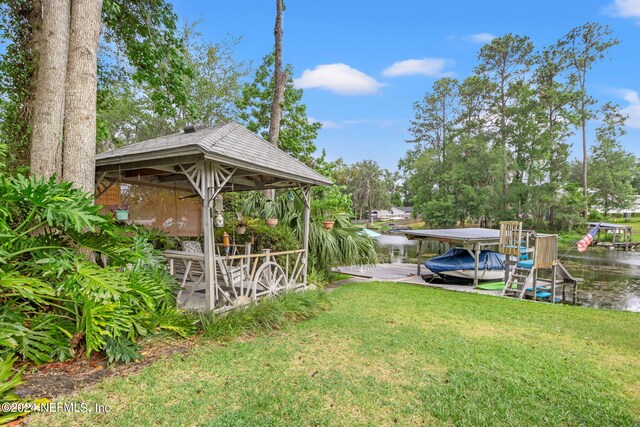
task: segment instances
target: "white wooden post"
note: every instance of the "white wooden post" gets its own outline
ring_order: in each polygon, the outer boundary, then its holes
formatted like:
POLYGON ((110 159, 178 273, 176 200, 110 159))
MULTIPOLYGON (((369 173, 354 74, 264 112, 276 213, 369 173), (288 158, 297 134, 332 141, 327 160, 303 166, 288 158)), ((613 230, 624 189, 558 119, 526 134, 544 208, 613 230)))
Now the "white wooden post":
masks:
POLYGON ((309 255, 308 253, 309 249, 309 232, 310 214, 311 192, 311 188, 307 186, 308 187, 301 187, 303 199, 304 208, 303 215, 303 227, 302 244, 304 251, 302 260, 303 264, 302 276, 303 286, 306 287, 307 285, 307 271, 309 255))
POLYGON ((214 309, 216 305, 216 283, 217 281, 215 265, 216 261, 214 234, 214 215, 212 206, 215 188, 215 182, 213 172, 213 164, 209 161, 205 161, 202 166, 201 183, 201 193, 203 196, 203 214, 204 248, 205 276, 205 283, 206 289, 205 293, 206 301, 206 310, 210 311, 214 309))

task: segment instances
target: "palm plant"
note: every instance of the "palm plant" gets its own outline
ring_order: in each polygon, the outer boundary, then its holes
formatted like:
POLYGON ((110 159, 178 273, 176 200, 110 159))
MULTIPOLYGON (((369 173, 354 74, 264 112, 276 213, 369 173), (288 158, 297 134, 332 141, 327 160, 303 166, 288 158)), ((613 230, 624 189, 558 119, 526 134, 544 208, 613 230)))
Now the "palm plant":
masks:
MULTIPOLYGON (((363 232, 361 228, 352 226, 349 215, 345 213, 334 214, 335 226, 329 231, 322 226, 323 214, 321 209, 313 209, 309 232, 309 259, 311 267, 321 270, 326 270, 335 265, 374 264, 377 260, 376 242, 363 232)), ((303 224, 303 203, 297 199, 291 200, 286 192, 279 194, 273 202, 267 201, 260 192, 253 192, 244 199, 243 214, 253 216, 262 212, 266 204, 273 203, 275 216, 281 224, 288 226, 298 240, 302 240, 303 224)))

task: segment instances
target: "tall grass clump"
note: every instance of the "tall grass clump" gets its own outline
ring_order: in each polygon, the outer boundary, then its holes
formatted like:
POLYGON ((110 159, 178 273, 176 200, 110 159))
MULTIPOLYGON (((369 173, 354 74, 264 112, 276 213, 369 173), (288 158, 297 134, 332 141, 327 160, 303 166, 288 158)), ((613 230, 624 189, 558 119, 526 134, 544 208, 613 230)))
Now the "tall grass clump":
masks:
POLYGON ((264 298, 253 304, 221 314, 209 313, 201 315, 200 319, 204 337, 215 340, 229 340, 247 334, 267 333, 281 328, 288 323, 304 320, 312 317, 328 307, 329 303, 326 293, 318 289, 297 292, 288 292, 275 297, 264 298))

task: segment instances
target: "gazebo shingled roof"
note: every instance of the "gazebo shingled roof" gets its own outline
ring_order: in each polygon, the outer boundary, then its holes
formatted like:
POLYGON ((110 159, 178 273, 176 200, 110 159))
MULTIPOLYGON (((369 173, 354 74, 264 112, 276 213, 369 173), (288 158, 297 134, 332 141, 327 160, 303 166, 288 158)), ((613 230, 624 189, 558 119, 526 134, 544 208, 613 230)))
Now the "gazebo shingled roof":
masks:
POLYGON ((159 164, 178 164, 207 159, 225 165, 275 178, 272 182, 266 181, 244 189, 277 188, 287 187, 286 181, 290 181, 293 187, 301 184, 320 185, 332 185, 331 181, 313 170, 309 167, 237 123, 229 123, 188 132, 183 132, 152 139, 99 154, 96 159, 96 173, 120 170, 140 169, 146 167, 153 167, 159 164))

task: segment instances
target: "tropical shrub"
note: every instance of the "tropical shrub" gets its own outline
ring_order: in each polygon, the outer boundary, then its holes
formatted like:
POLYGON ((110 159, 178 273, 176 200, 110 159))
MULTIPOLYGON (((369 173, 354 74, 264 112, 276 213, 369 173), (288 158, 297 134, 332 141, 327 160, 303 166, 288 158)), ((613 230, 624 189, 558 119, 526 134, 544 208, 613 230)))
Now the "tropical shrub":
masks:
MULTIPOLYGON (((374 240, 363 232, 361 228, 352 226, 348 213, 334 213, 335 225, 329 231, 322 226, 323 215, 321 210, 312 210, 309 232, 309 263, 311 269, 326 270, 335 265, 374 264, 377 259, 376 244, 374 240)), ((297 197, 291 197, 290 191, 282 191, 277 196, 275 202, 275 210, 280 226, 286 227, 295 242, 301 242, 303 229, 303 204, 297 197)), ((260 217, 266 203, 264 196, 261 192, 253 192, 243 200, 242 212, 246 215, 260 217)))
POLYGON ((163 330, 185 336, 193 332, 193 321, 175 308, 175 283, 168 273, 162 255, 150 245, 148 233, 136 228, 117 224, 111 219, 98 213, 102 206, 95 206, 92 199, 67 183, 57 183, 54 178, 47 180, 20 175, 12 176, 0 175, 0 356, 14 352, 23 358, 38 363, 68 359, 83 349, 88 356, 93 352, 104 351, 111 361, 121 360, 128 361, 138 358, 137 338, 163 330))
POLYGON ((0 425, 4 425, 11 421, 26 415, 26 412, 18 412, 5 410, 6 404, 24 403, 25 401, 15 394, 13 393, 13 389, 22 383, 22 374, 24 370, 24 367, 18 371, 14 371, 13 366, 17 359, 18 358, 12 355, 8 355, 4 358, 0 357, 0 425))

